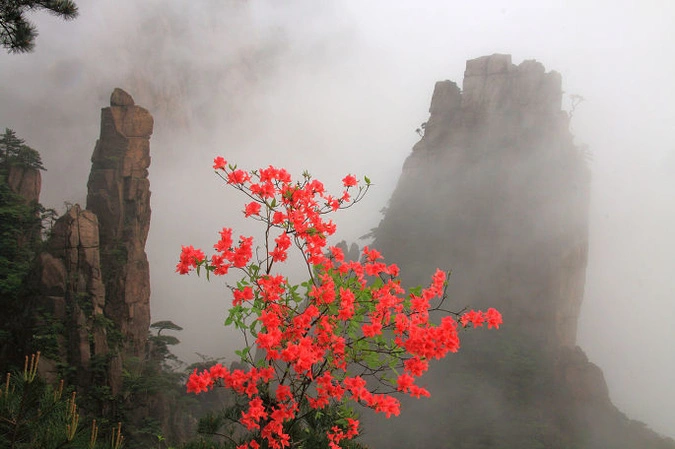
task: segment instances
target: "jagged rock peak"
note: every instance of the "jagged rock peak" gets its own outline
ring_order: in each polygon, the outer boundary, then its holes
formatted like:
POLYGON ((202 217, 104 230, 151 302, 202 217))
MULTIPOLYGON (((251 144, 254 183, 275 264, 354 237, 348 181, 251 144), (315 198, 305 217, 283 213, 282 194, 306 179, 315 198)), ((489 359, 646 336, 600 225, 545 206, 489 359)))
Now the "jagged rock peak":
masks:
POLYGON ((134 106, 135 102, 130 94, 120 88, 115 88, 111 95, 110 100, 110 106, 134 106))
POLYGON ((466 61, 462 91, 453 81, 440 81, 436 83, 429 111, 431 115, 425 126, 424 138, 413 149, 435 151, 451 149, 457 153, 472 148, 474 152, 480 148, 501 151, 505 148, 522 148, 534 139, 551 138, 557 139, 568 133, 569 116, 562 110, 562 78, 556 71, 547 72, 542 64, 533 60, 527 60, 518 65, 512 64, 510 55, 495 54, 466 61))
POLYGON ((526 60, 517 66, 511 63, 511 55, 495 54, 489 56, 485 56, 467 61, 464 76, 463 108, 486 108, 496 110, 514 110, 526 108, 532 108, 533 104, 539 105, 537 109, 551 113, 559 113, 561 106, 562 91, 561 87, 562 79, 559 73, 554 71, 546 73, 544 66, 535 60, 526 60))

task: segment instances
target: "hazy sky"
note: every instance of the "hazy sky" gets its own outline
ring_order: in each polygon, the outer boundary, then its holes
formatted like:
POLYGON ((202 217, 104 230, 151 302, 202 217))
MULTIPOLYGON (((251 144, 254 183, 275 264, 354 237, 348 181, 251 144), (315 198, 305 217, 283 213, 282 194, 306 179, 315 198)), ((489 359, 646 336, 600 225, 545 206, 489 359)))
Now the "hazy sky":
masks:
POLYGON ((181 243, 211 247, 221 226, 233 225, 237 232, 248 233, 238 213, 245 201, 221 186, 210 167, 216 154, 250 169, 271 164, 286 166, 298 175, 304 168, 334 187, 346 173, 371 176, 376 185, 371 197, 338 220, 341 239, 354 240, 374 226, 417 136, 414 131, 426 118, 435 80, 451 79, 461 84, 465 60, 492 53, 511 53, 515 64, 531 58, 562 74, 565 93, 584 96, 572 119, 573 132, 592 152, 591 242, 586 294, 579 325, 579 342, 591 360, 603 368, 615 404, 632 417, 645 421, 653 428, 675 438, 675 389, 672 385, 675 335, 675 147, 675 3, 668 1, 443 1, 282 1, 77 0, 82 15, 74 22, 64 22, 43 13, 32 16, 40 30, 35 53, 23 55, 0 54, 0 127, 11 127, 42 155, 49 172, 44 173, 42 203, 63 210, 63 201, 84 203, 91 153, 98 135, 99 115, 114 87, 123 87, 155 115, 156 124, 151 143, 152 224, 147 249, 151 264, 153 320, 170 319, 185 327, 178 355, 194 361, 194 352, 231 357, 235 336, 221 327, 227 300, 222 282, 173 275, 181 243))

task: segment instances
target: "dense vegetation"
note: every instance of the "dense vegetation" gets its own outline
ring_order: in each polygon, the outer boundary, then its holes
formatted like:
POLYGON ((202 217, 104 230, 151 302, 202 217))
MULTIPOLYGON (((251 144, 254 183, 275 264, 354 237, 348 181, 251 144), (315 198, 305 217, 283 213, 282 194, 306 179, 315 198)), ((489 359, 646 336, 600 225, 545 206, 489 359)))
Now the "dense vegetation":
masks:
POLYGON ((6 129, 0 140, 0 306, 4 312, 0 316, 0 360, 6 361, 11 360, 15 362, 22 359, 26 334, 31 329, 26 326, 29 317, 26 316, 25 299, 28 295, 28 287, 25 282, 36 254, 40 249, 44 220, 48 217, 53 218, 53 211, 44 209, 39 203, 28 201, 12 189, 7 181, 11 171, 20 170, 44 170, 39 153, 31 148, 10 129, 6 129))

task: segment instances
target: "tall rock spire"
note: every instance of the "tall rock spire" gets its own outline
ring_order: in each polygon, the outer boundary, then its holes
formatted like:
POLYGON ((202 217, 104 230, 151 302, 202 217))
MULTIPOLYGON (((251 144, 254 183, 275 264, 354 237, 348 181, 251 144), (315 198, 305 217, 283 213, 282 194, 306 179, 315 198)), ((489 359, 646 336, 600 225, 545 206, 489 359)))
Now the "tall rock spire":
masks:
POLYGON ((406 162, 384 218, 375 232, 374 246, 400 265, 407 285, 425 285, 436 268, 452 270, 445 309, 497 307, 503 314, 504 324, 501 330, 466 333, 461 352, 438 363, 422 381, 432 394, 431 401, 406 401, 407 415, 406 426, 376 420, 368 424, 374 447, 418 447, 489 448, 498 447, 595 448, 675 447, 621 414, 611 403, 602 373, 576 345, 576 328, 583 296, 587 261, 590 172, 583 152, 574 145, 567 113, 561 110, 561 76, 533 60, 514 65, 510 56, 496 54, 467 61, 462 91, 453 81, 437 82, 422 139, 416 144, 406 162))
POLYGON ((92 167, 88 183, 87 208, 98 216, 100 234, 101 262, 106 290, 105 315, 117 325, 125 339, 125 350, 134 355, 144 354, 150 320, 150 291, 149 268, 145 247, 151 216, 148 170, 150 164, 149 139, 153 129, 153 118, 147 110, 134 104, 133 97, 117 87, 112 93, 109 107, 102 109, 101 118, 101 132, 92 156, 92 167))
POLYGON ((389 209, 376 233, 376 243, 393 260, 406 260, 451 269, 455 273, 451 280, 453 296, 460 305, 499 305, 514 324, 552 346, 575 346, 577 320, 583 295, 588 239, 588 210, 590 174, 582 154, 575 146, 568 125, 569 117, 561 109, 561 76, 555 72, 546 73, 540 62, 526 61, 515 67, 509 55, 494 55, 467 61, 463 92, 451 81, 438 82, 435 87, 424 135, 407 160, 389 209), (420 217, 417 223, 409 217, 420 217))

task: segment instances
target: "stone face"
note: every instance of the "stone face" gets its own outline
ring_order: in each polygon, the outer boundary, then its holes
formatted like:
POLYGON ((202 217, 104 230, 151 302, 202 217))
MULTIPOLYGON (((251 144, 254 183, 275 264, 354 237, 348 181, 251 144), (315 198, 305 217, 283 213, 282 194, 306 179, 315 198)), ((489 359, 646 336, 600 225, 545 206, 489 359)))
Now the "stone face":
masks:
POLYGON ((98 216, 102 259, 107 296, 105 314, 119 327, 127 342, 125 350, 136 357, 144 354, 150 320, 150 293, 149 268, 145 248, 151 216, 148 171, 151 159, 149 153, 149 138, 153 130, 153 118, 146 109, 135 105, 130 95, 120 89, 116 89, 111 96, 111 106, 101 111, 101 133, 92 156, 92 167, 88 184, 87 208, 98 216))
POLYGON ((134 106, 135 103, 133 99, 130 94, 123 90, 119 88, 115 88, 111 95, 110 102, 111 106, 134 106))
POLYGON ((152 133, 154 121, 151 115, 146 109, 136 106, 127 108, 123 107, 113 107, 108 110, 113 115, 112 119, 117 132, 129 138, 137 137, 144 138, 149 138, 152 133))
POLYGON ((384 218, 376 230, 373 244, 389 261, 399 264, 406 286, 427 285, 436 268, 451 270, 446 310, 499 308, 505 320, 501 330, 462 333, 462 350, 434 366, 422 380, 433 396, 430 402, 404 401, 408 420, 404 430, 388 421, 367 422, 373 447, 438 447, 438 441, 444 441, 444 447, 482 448, 491 447, 653 447, 613 445, 601 435, 622 435, 628 422, 611 404, 602 373, 576 346, 576 328, 583 296, 587 261, 590 173, 581 151, 574 146, 567 114, 561 110, 561 76, 533 60, 514 65, 509 55, 491 55, 467 61, 462 92, 451 80, 436 83, 424 135, 407 159, 384 218), (604 416, 597 428, 581 417, 604 416), (443 416, 442 423, 418 417, 443 416), (593 435, 594 445, 587 445, 586 435, 593 435))

